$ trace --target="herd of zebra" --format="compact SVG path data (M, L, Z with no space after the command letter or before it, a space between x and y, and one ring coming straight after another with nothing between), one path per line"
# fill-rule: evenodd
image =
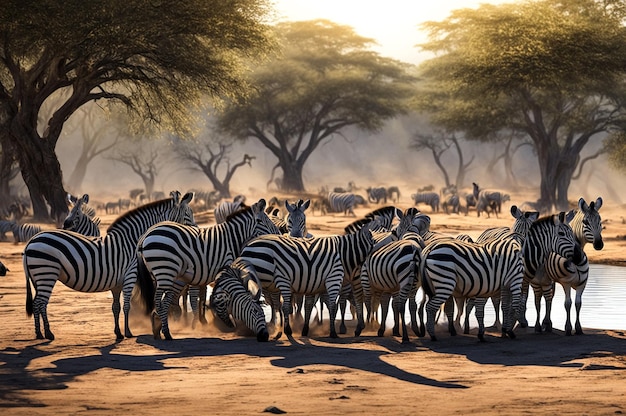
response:
M550 315L555 282L565 288L567 317L566 334L582 333L580 318L581 298L590 269L583 248L589 241L597 251L602 249L601 198L588 204L582 197L575 210L539 218L538 212L525 212L512 205L513 226L487 229L475 241L468 235L453 236L430 229L430 217L413 206L404 211L392 205L379 208L346 226L342 235L312 236L307 229L305 212L311 204L303 200L269 205L264 198L248 206L242 200L217 206L214 225L199 228L189 205L194 193L171 192L170 198L147 203L120 215L100 237L99 220L88 204L88 195L76 199L61 229L40 232L30 239L23 250L23 264L26 277L26 311L34 317L36 338L54 339L47 317L47 306L56 281L81 292L113 292L114 331L118 339L133 336L128 322L133 289L138 289L152 323L154 337L170 339L169 318L182 293L188 290L194 312L194 322L202 317L206 295L200 289L212 286L208 306L216 317L231 327L241 321L263 342L270 338L263 302L273 309L269 320L276 328L275 339L292 335L290 319L299 303L304 302L304 336L308 335L310 316L317 301L328 307L331 337L338 337L335 324L339 307L342 311L340 333L345 333L344 313L348 301L356 314L355 336L359 336L367 323L373 323L379 307L381 311L379 336L383 336L390 300L394 318L393 334L409 342L404 308L408 300L413 333L436 340L435 325L437 312L444 307L450 333L454 335L464 308L476 308L479 339L484 340L484 308L489 298L502 307L502 336L515 337L514 325L528 326L524 311L529 288L533 289L537 312L536 331L552 331ZM570 287L575 289L576 321L572 328ZM544 322L539 322L542 295L546 306ZM119 323L123 293L124 335ZM417 295L421 287L423 296L418 308ZM281 216L283 205L288 215ZM487 203L496 211L497 204Z

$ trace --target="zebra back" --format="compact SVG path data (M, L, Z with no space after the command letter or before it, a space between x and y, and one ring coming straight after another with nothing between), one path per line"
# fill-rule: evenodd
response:
M354 210L353 210L356 204L356 195L352 193L347 193L329 192L327 197L329 204L329 211L331 212L349 214L355 216Z
M592 243L595 250L601 250L604 245L601 233L603 228L601 217L598 211L601 207L603 202L602 198L598 197L596 201L593 201L587 204L583 197L578 200L578 209L574 212L574 216L570 224L578 242L582 249L588 243Z
M33 237L37 234L43 230L39 225L26 223L20 224L14 223L12 230L13 234L15 243L23 242L27 242Z

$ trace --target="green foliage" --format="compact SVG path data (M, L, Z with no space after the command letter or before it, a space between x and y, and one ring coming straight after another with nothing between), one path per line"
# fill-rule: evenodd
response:
M606 151L607 149L608 158L610 165L617 170L623 173L626 173L626 132L622 131L611 133L604 143Z

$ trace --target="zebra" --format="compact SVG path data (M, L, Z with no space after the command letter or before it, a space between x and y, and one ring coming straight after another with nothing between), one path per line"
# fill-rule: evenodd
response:
M440 204L440 199L439 195L435 192L417 192L419 193L412 194L411 197L415 205L424 204L430 206L433 212L439 212Z
M262 292L260 282L253 282L257 289L254 296L248 288L250 283L255 276L252 272L242 275L245 271L240 268L229 265L223 267L218 273L215 279L213 289L209 299L209 307L218 318L230 328L234 328L235 325L231 318L242 321L256 334L257 341L264 342L269 341L269 335L266 324L265 315L259 301Z
M4 220L0 220L0 240L4 241L5 239L6 241L6 233L10 231L12 232L14 226L15 226L16 222L14 221Z
M387 193L387 189L384 187L377 187L375 188L369 187L366 189L368 201L371 203L377 203L377 204L381 202L381 199L386 205L388 196Z
M263 290L279 302L278 297L282 297L282 313L280 317L284 332L288 336L293 335L289 320L292 294L314 295L324 293L328 296L328 304L330 319L330 337L337 338L335 323L337 308L337 299L341 290L345 275L350 276L374 248L374 240L370 229L377 226L376 221L372 221L353 234L337 236L314 237L309 239L302 239L279 235L265 235L249 243L235 262L243 264L255 271L262 285ZM305 317L302 335L307 337L309 329L309 321L315 297L305 297ZM354 336L359 336L364 326L362 302L356 302L358 323ZM282 335L282 330L275 336L278 340Z
M65 219L62 227L64 230L73 231L86 236L101 237L99 226L101 221L99 217L91 216L82 208L88 202L89 198L88 194L85 194L81 197L76 199L72 208Z
M501 335L516 338L513 329L520 301L523 276L523 264L521 254L522 247L520 235L511 233L509 237L481 244L467 242L459 240L443 240L427 246L422 253L423 259L420 265L421 286L429 298L425 306L427 314L426 326L432 341L436 341L435 330L435 315L445 301L450 334L456 335L453 320L453 308L448 307L451 303L451 297L478 298L476 315L479 322L478 339L484 342L484 305L486 298L500 292L503 299L504 318Z
M354 212L354 208L356 205L356 195L352 193L345 193L329 192L327 196L329 207L328 212L335 213L342 213L345 215L357 216Z
M172 340L168 320L168 311L171 303L186 285L195 286L205 286L213 282L222 266L229 265L239 255L243 247L248 241L268 233L278 233L278 229L271 221L264 210L266 201L261 198L257 203L236 212L227 217L226 222L203 228L171 222L163 222L152 227L144 234L138 244L138 281L147 313L152 315L152 326L154 338L159 339L162 333L165 339ZM194 323L198 313L194 310ZM202 304L197 309L204 309Z
M88 197L87 196L87 200L83 202L82 206L81 207L82 211L88 216L92 218L96 217L97 213L95 208L87 205L88 201ZM77 203L80 198L76 196L72 195L68 193L67 196L70 207L72 207Z
M400 336L399 327L400 321L402 328L402 343L409 343L409 338L406 327L404 310L409 295L417 284L417 270L421 261L421 255L423 247L423 240L419 234L415 227L403 234L400 240L391 242L373 251L367 258L361 268L360 280L363 288L365 304L370 314L372 310L372 296L381 296L382 311L380 327L378 331L378 336L384 335L388 306L388 297L393 296L393 306L395 325L393 331L393 335Z
M393 203L398 203L400 199L401 195L400 191L398 186L391 186L386 189L388 198L390 198Z
M105 237L95 238L64 230L53 230L40 233L28 242L23 252L23 262L26 279L26 311L29 316L34 315L35 332L37 339L44 339L40 325L40 317L43 322L45 338L53 341L54 335L50 329L47 314L47 305L56 282L60 281L72 289L84 292L100 292L110 290L113 295L113 312L117 339L123 339L119 324L120 304L120 292L124 291L125 336L133 337L128 324L131 296L135 281L135 267L137 242L142 234L152 225L166 219L193 223L193 214L188 206L194 194L189 193L181 198L179 192L172 192L171 198L147 204L130 211L119 217L109 226ZM31 284L36 291L33 299Z
M532 286L535 297L535 306L537 313L535 328L535 332L542 332L542 326L540 322L541 299L542 293L545 301L546 312L543 322L543 327L547 333L552 330L551 313L551 304L553 293L553 284L552 279L546 271L546 260L551 252L561 256L577 265L582 264L583 252L575 237L572 229L569 224L574 215L572 211L568 213L562 212L557 215L553 215L540 218L532 224L524 241L523 248L524 272L524 280L522 290L522 301L519 321L522 327L526 327L528 323L525 317L526 303L529 287Z
M601 234L603 226L599 211L603 202L602 198L598 197L595 202L591 201L588 205L583 197L578 200L578 209L572 212L575 214L569 223L582 250L587 243L592 243L595 250L602 250L604 245Z
M34 224L27 223L19 224L15 223L12 227L12 232L14 237L14 241L16 244L22 242L27 242L34 236L42 231L41 226Z
M445 213L447 214L449 213L449 209L450 207L452 213L459 214L460 212L460 198L458 194L451 194L453 195L446 196L446 197L442 203L442 209L443 207Z
M310 204L310 200L304 201L301 199L292 205L287 201L285 201L285 206L288 212L287 223L287 229L291 237L308 237L312 236L308 232L306 226L306 216L305 212Z
M490 208L495 213L496 217L501 211L501 204L510 200L510 195L499 191L488 190L480 189L479 185L473 182L473 194L476 204L477 215L480 216L481 211L485 211L489 215L488 209Z
M237 196L232 202L228 201L224 201L217 205L217 206L214 210L215 221L217 225L218 224L224 223L229 215L247 206L244 202L245 198L241 197L237 198Z

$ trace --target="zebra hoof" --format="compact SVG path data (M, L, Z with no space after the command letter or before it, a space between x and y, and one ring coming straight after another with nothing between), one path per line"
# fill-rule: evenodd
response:
M53 333L51 331L47 330L45 332L45 338L51 341L55 339L55 337Z
M341 324L343 325L340 325L339 333L341 334L345 334L347 333L347 329L345 325Z
M45 339L45 338L41 332L36 332L36 339Z
M282 334L282 332L278 332L274 338L273 338L275 341L281 338Z
M506 332L509 338L511 339L515 339L516 337L515 333L511 330L510 330Z
M260 342L267 342L269 339L269 334L267 330L261 330L257 335L257 341Z

